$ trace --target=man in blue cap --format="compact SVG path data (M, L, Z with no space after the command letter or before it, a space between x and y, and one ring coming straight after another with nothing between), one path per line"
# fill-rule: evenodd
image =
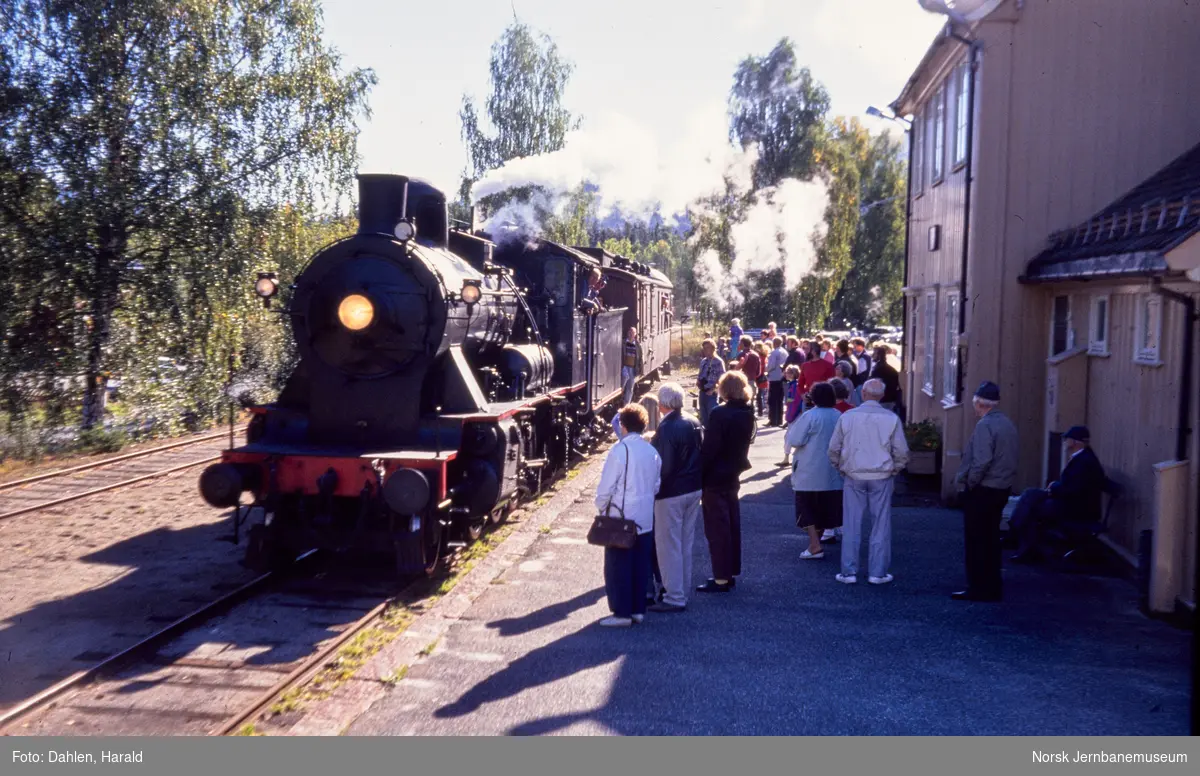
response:
M1036 553L1038 536L1044 526L1067 523L1090 524L1100 522L1102 496L1106 481L1104 470L1098 458L1090 446L1090 433L1085 426L1073 426L1063 436L1063 444L1068 461L1057 481L1053 482L1044 490L1030 489L1023 493L1011 519L1012 529L1020 539L1019 549L1013 559L1017 561L1030 561Z
M999 386L986 380L975 393L973 403L978 422L965 448L956 481L963 490L961 499L964 515L964 536L967 589L951 594L955 600L997 601L1001 599L1001 567L999 525L1016 477L1019 454L1018 432L1011 420L997 408L1000 400Z

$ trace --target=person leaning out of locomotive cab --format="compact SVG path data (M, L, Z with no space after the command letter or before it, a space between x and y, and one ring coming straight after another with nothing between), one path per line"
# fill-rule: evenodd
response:
M604 309L600 293L606 286L606 282L601 272L598 268L593 268L590 273L588 281L588 289L580 305L581 310L586 314L594 314Z
M643 358L641 346L636 328L632 327L628 331L627 337L623 346L621 376L624 394L624 404L629 404L632 400L637 378L643 371Z
M608 604L612 615L599 621L603 627L627 627L644 619L654 555L654 520L655 498L660 488L661 460L657 451L643 437L648 421L646 410L638 404L626 404L617 414L620 441L611 448L605 460L595 498L595 505L600 513L633 521L637 526L637 540L631 549L605 547L604 576Z

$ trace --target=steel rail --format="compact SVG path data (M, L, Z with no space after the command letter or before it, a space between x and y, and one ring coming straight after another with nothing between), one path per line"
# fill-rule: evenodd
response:
M200 460L190 462L121 481L116 483L87 490L83 492L32 505L0 514L0 521L32 512L48 508L120 488L139 482L167 475L179 471L212 462L220 460L220 456L211 456Z
M217 433L172 443L141 451L134 452L68 468L45 473L7 482L0 482L0 491L18 487L79 472L98 468L127 460L150 455L160 452L225 437L227 432L223 431Z
M405 591L401 590L398 594L379 604L347 628L329 643L274 685L260 695L254 703L228 718L209 735L226 736L236 733L245 725L252 722L268 710L280 696L293 687L305 685L326 667L330 659L347 643L365 630L379 621L384 613Z
M70 690L77 689L121 667L148 650L166 643L199 624L227 610L256 593L282 573L313 557L318 550L308 550L295 558L285 569L265 573L221 597L187 614L131 646L101 661L90 668L77 672L0 714L0 734L15 721L39 709Z

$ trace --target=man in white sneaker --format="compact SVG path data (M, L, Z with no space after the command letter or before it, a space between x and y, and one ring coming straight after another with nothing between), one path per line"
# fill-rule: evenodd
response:
M873 518L869 544L868 581L873 584L886 584L894 580L890 572L891 540L890 521L894 476L906 465L909 455L902 424L897 414L879 405L886 389L882 380L870 379L863 386L863 404L840 416L829 446L830 462L843 476L843 526L841 572L835 576L837 581L847 584L857 583L857 568L860 551L862 521L869 510Z

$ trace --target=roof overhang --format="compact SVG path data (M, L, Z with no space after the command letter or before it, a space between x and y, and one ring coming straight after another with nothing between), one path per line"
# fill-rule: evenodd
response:
M1186 273L1187 278L1195 282L1200 282L1200 231L1193 234L1165 254L1166 265L1173 271Z
M943 6L947 3L935 2L928 4L923 0L917 0L926 11L946 13L948 21L931 43L923 58L906 83L899 96L888 106L896 116L912 115L916 106L924 101L924 95L930 85L936 81L950 60L958 56L957 47L963 42L953 37L956 33L963 38L976 39L980 24L988 20L1007 3L1013 6L1010 12L995 18L1015 21L1015 13L1021 9L1021 0L953 0L947 12L933 6Z
M1021 284L1033 284L1091 280L1131 278L1161 278L1173 273L1161 251L1144 251L1139 252L1056 261L1039 266L1032 262L1026 273L1017 278Z

